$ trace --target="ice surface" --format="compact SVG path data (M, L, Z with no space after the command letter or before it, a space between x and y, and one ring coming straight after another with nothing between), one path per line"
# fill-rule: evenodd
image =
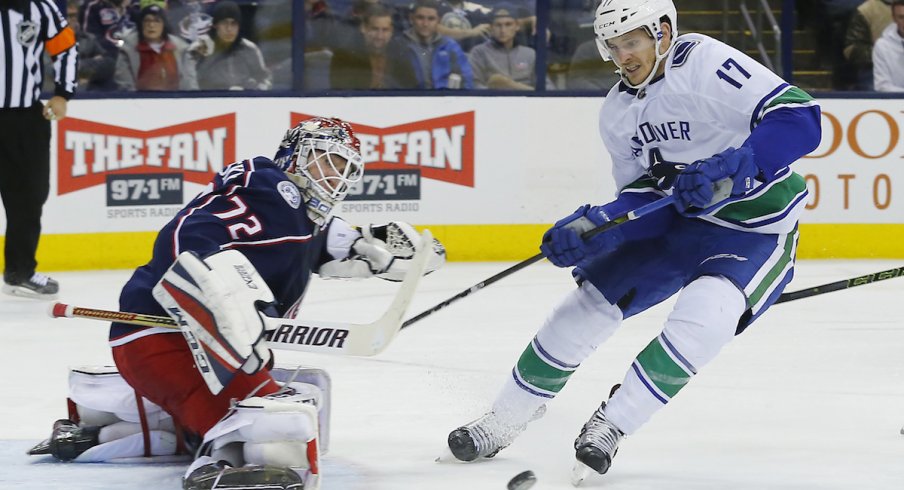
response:
M904 489L904 373L904 279L893 280L778 305L733 343L641 431L624 441L608 475L587 479L583 488L630 489ZM503 489L510 478L529 468L537 474L536 490L568 489L574 436L613 384L620 381L632 358L659 331L671 301L629 321L580 368L546 414L493 460L473 464L435 463L449 431L481 414L549 310L573 284L568 273L540 262L455 303L404 330L382 355L370 359L278 352L278 363L319 366L329 370L334 386L331 452L323 459L324 490ZM49 457L27 457L24 452L48 434L53 421L64 416L68 366L111 363L104 322L48 318L47 303L3 296L0 300L0 394L0 488L85 489L180 488L182 465L87 465L55 463ZM324 320L370 321L382 313L397 286L378 280L353 282L315 280L302 316ZM506 268L508 263L452 264L424 279L409 317ZM63 288L60 300L74 305L113 308L129 271L54 273ZM890 261L801 261L791 290L900 266Z

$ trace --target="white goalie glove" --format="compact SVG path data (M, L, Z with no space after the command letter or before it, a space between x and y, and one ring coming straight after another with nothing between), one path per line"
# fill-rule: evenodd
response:
M330 229L330 237L332 245L328 244L329 248L341 248L343 243L349 248L347 257L322 264L318 272L321 277L330 278L367 278L375 276L385 280L397 282L403 280L416 250L415 246L420 240L419 234L412 225L399 221L393 221L383 225L369 225L355 230L343 221L334 219ZM446 257L445 249L439 241L433 239L432 254L428 261L425 275L438 269L445 263Z
M219 252L202 259L192 252L182 252L153 289L153 296L179 325L195 359L195 365L213 394L218 394L231 380L239 369L249 374L257 372L271 360L271 354L265 343L265 330L261 310L274 301L274 296L255 268L242 253L234 250Z

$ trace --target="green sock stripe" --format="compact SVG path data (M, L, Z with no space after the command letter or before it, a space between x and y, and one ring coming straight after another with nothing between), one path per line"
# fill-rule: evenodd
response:
M671 398L689 382L692 376L668 354L658 337L651 341L648 345L637 357L637 362L649 380L664 394Z
M516 367L516 373L523 382L529 386L539 391L554 394L558 393L564 386L574 371L574 369L567 370L558 368L551 365L540 356L536 351L532 341L524 351L518 361Z
M780 257L750 295L748 299L751 306L757 305L767 291L771 290L771 286L777 281L780 281L784 276L783 272L793 257L792 252L795 240L795 232L784 236L785 243L783 245L782 252Z

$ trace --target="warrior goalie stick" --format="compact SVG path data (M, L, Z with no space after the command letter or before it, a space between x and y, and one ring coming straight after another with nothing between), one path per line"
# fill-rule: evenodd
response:
M425 269L432 248L433 238L429 230L424 230L410 266L390 306L382 316L372 323L360 324L291 319L263 316L266 325L268 346L272 348L298 351L356 356L373 356L383 351L393 339L402 326L402 321ZM124 323L141 326L179 329L179 325L170 317L78 307L60 303L53 303L50 312L51 317L83 318Z

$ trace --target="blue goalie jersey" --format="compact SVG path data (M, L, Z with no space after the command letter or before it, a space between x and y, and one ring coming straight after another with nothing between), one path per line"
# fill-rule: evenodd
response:
M136 270L121 292L120 307L123 311L167 316L152 295L152 289L182 251L193 251L202 257L224 249L236 249L243 253L255 267L271 289L277 302L276 309L281 316L293 315L308 284L312 272L316 272L319 265L331 259L325 247L327 234L308 218L304 203L298 189L286 176L284 172L265 157L233 163L219 172L208 186L163 227L156 239L151 261ZM116 346L147 335L162 333L174 333L172 329L141 327L113 322L110 332L110 345Z

